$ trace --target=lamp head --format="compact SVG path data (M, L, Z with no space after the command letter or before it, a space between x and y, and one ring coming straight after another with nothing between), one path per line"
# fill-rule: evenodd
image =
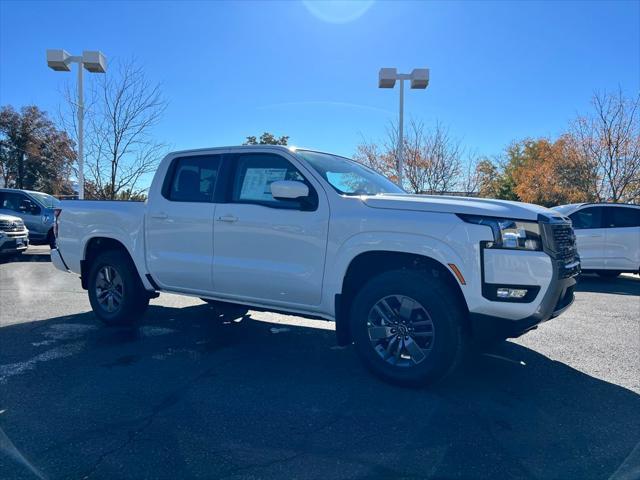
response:
M107 67L106 62L106 58L102 52L98 51L83 51L82 60L84 68L90 72L95 73L105 73Z
M397 78L397 68L381 68L379 72L379 80L378 84L379 88L394 88Z
M410 73L411 81L411 89L424 89L428 86L429 80L429 69L415 69Z
M59 49L55 49L46 51L47 59L47 63L49 67L55 71L70 71L69 62L70 55L65 50Z

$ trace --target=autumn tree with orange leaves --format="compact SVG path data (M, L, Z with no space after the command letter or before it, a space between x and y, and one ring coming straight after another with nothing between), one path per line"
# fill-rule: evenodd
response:
M580 154L575 141L570 135L564 135L555 141L545 139L527 140L511 145L507 151L509 162L514 168L512 174L514 185L513 191L521 201L548 206L571 203L594 201L596 197L592 187L596 177L596 173L591 164Z

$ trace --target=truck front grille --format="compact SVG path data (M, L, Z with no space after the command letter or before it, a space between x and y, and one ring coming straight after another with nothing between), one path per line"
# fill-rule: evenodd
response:
M549 246L553 253L555 258L559 265L559 274L560 278L567 278L576 275L580 272L580 260L577 250L575 233L570 223L552 223L548 225L551 229L551 233L550 237L551 243Z
M24 222L20 219L16 220L0 220L0 231L9 232L16 232L24 230Z

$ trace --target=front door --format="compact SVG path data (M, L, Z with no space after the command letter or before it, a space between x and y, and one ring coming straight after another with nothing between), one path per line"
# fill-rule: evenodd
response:
M148 268L154 280L161 287L169 290L202 293L210 292L212 287L211 270L213 251L213 219L216 206L213 195L221 161L221 155L191 155L174 159L167 172L167 176L161 194L154 197L152 202L148 202L146 225L146 258Z
M293 163L282 155L271 153L249 153L233 155L229 158L231 175L226 203L218 204L215 216L213 279L215 293L230 299L242 299L275 305L301 304L306 305L319 305L321 300L326 245L328 232L329 210L324 192L315 181L305 177ZM276 200L271 196L270 183L279 180L295 180L305 182L309 188L310 196L304 200Z

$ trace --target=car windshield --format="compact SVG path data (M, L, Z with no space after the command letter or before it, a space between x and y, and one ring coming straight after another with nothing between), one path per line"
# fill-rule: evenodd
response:
M40 204L46 208L55 208L59 207L61 202L56 198L48 194L43 193L39 192L30 192L30 195L36 199Z
M306 161L339 193L345 195L375 195L383 193L405 193L402 189L380 174L356 162L346 158L319 152L299 150L296 152Z

